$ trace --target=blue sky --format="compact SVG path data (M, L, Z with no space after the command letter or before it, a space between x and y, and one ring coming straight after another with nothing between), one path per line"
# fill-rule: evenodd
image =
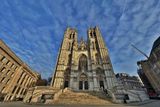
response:
M88 27L99 26L102 33L104 39L109 49L110 56L112 61L115 72L126 72L132 75L136 75L137 69L136 62L144 58L141 54L137 53L130 45L132 43L149 55L152 45L155 39L159 37L160 33L160 4L159 0L0 0L0 38L25 62L34 70L42 74L42 77L45 78L52 76L58 52L59 47L63 37L63 34L67 26L77 28L79 37L83 36L85 39L87 35L86 32Z

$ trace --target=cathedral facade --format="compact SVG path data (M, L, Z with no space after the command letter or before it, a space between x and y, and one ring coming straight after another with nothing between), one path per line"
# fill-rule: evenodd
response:
M81 91L94 91L92 90L98 91L101 89L111 89L115 86L115 82L116 82L115 76L110 59L108 52L108 50L106 47L100 31L98 27L93 27L95 28L89 28L87 32L87 42L82 39L78 42L78 37L77 30L72 28L67 28L66 32L65 30L63 41L62 41L57 60L54 74L52 80L51 85L56 89L62 89L68 87L74 90Z

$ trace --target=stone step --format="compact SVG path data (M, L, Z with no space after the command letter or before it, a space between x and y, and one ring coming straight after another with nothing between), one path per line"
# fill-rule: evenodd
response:
M101 92L90 92L92 91L88 92L76 92L69 90L66 91L66 89L59 97L59 98L52 103L57 104L80 104L95 105L104 105L113 103L110 101L112 100L108 98Z

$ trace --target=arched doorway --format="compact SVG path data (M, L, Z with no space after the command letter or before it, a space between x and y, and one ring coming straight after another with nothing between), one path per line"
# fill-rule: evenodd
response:
M80 58L79 59L79 70L82 71L86 71L88 69L88 65L87 56L83 54L82 54Z
M104 71L100 68L97 68L96 72L98 79L99 83L99 87L104 89L105 88L104 85L104 79L105 75Z
M64 73L64 88L69 87L70 75L70 69L68 67Z
M79 78L79 90L88 90L89 88L87 75L85 74L81 74Z

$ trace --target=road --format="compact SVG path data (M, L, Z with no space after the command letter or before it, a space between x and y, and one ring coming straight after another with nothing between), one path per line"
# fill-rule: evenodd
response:
M83 107L81 106L86 107L107 107L105 106L110 107L160 107L160 100L151 100L151 101L143 103L139 103L125 104L115 104L107 105L99 106L99 105L97 106L93 105L95 106L91 105L47 105L39 104L35 105L25 104L21 102L12 102L6 103L8 102L2 103L0 103L0 107Z

